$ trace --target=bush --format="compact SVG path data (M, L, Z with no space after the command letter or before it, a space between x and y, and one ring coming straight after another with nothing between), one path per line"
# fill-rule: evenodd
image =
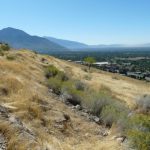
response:
M31 119L35 119L35 118L40 120L42 116L42 111L40 107L38 105L32 104L32 105L28 107L28 116L29 114Z
M110 101L108 98L109 97L105 97L101 96L103 97L93 97L92 113L95 115L100 116L101 113L103 108L107 105L109 105Z
M82 67L84 68L80 68L85 72L88 72L88 69L86 67Z
M66 92L71 96L67 99L68 102L75 106L77 105L81 105L82 97L82 93L81 92L74 89L70 89L70 90Z
M51 65L47 67L45 71L45 76L48 78L55 77L57 75L59 71L55 66Z
M83 92L79 90L78 91L75 87L75 85L73 81L68 81L64 83L62 89L62 94L65 100L72 104L73 105L78 105L79 104L80 105L82 100L83 94Z
M150 111L150 95L145 95L143 96L138 99L137 98L136 105L137 103L137 108L143 112L144 113L149 113Z
M63 82L69 80L68 76L63 72L61 71L59 71L56 76L57 79L63 81Z
M89 81L93 78L89 75L85 75L84 78L85 80L89 80Z
M4 56L4 53L0 47L0 56Z
M13 55L8 55L5 57L9 60L15 60L16 57Z
M48 87L53 90L54 93L58 95L62 94L61 93L62 83L62 81L61 81L56 78L50 78L48 81Z
M132 117L131 118L129 122L130 122L130 127L127 131L128 138L132 141L131 142L132 146L138 150L149 150L150 148L150 116L144 115L136 115Z
M116 108L110 105L105 105L107 106L103 107L100 117L104 124L107 126L111 127L113 123L116 123L119 117L120 113Z
M115 100L114 101L112 104L109 104L104 107L103 108L101 113L100 118L105 125L111 127L113 123L114 123L118 125L120 129L120 132L123 132L124 131L126 127L125 127L123 123L122 125L123 121L125 124L126 119L127 121L128 109L124 106L119 101Z
M75 81L75 86L76 90L83 91L85 90L85 84L82 82L78 80L79 81Z

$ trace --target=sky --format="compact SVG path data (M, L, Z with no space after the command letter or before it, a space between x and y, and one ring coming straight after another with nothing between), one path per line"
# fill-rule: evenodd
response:
M78 41L88 44L137 44L150 43L150 0L0 0L0 29L7 27L12 27L23 30L31 35L48 36L65 39L71 40Z

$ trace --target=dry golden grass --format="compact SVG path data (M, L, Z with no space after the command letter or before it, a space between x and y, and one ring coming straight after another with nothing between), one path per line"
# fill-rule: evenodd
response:
M130 107L134 106L135 102L135 99L140 96L145 94L149 94L150 92L150 83L145 82L122 76L118 74L111 73L102 71L95 69L92 68L91 73L86 72L83 70L83 66L73 63L57 59L53 59L53 64L62 69L69 72L73 77L84 81L88 84L93 88L95 88L95 90L99 90L101 86L103 86L108 87L111 91L117 98L126 102ZM92 77L88 80L84 77L88 76Z
M66 72L70 76L76 79L82 80L86 83L97 90L102 89L109 92L110 90L114 95L130 104L132 104L133 99L140 94L150 92L149 86L142 82L140 82L117 75L116 74L114 79L113 74L98 71L94 69L90 74L86 72L82 69L82 66L71 63L48 56L40 55L34 53L26 50L20 51L11 51L7 54L15 56L15 60L8 60L6 56L0 57L0 105L4 106L10 110L10 114L15 116L19 118L35 135L36 141L32 142L28 136L22 135L20 131L16 125L10 124L7 118L0 118L0 133L4 132L6 137L8 138L8 149L15 149L24 150L28 148L31 149L38 149L59 150L118 150L122 148L119 143L111 138L114 135L110 135L105 138L103 138L98 134L101 127L94 123L87 120L83 117L74 112L64 104L48 92L46 85L46 80L44 76L44 67L53 64L59 69ZM62 124L56 123L62 119L64 113L69 115L71 118L71 126L69 123L65 129ZM85 77L87 75L91 76L91 80L86 80ZM46 61L46 63L41 61L43 57Z

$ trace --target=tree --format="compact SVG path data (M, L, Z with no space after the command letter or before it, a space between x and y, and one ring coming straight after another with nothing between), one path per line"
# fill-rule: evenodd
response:
M92 65L92 64L96 62L95 58L91 57L87 57L83 60L88 64L89 69L90 71L90 69Z

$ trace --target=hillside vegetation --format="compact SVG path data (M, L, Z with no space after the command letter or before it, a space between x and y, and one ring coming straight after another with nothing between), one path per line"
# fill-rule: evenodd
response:
M11 150L41 149L44 150L81 150L85 149L94 150L112 150L129 149L130 146L140 150L140 149L149 150L149 145L150 119L148 115L150 106L149 103L149 97L148 95L150 91L149 84L124 77L114 74L103 72L92 68L89 73L87 68L49 56L36 54L36 53L24 50L18 51L9 51L1 49L2 53L0 55L0 142L0 148Z

